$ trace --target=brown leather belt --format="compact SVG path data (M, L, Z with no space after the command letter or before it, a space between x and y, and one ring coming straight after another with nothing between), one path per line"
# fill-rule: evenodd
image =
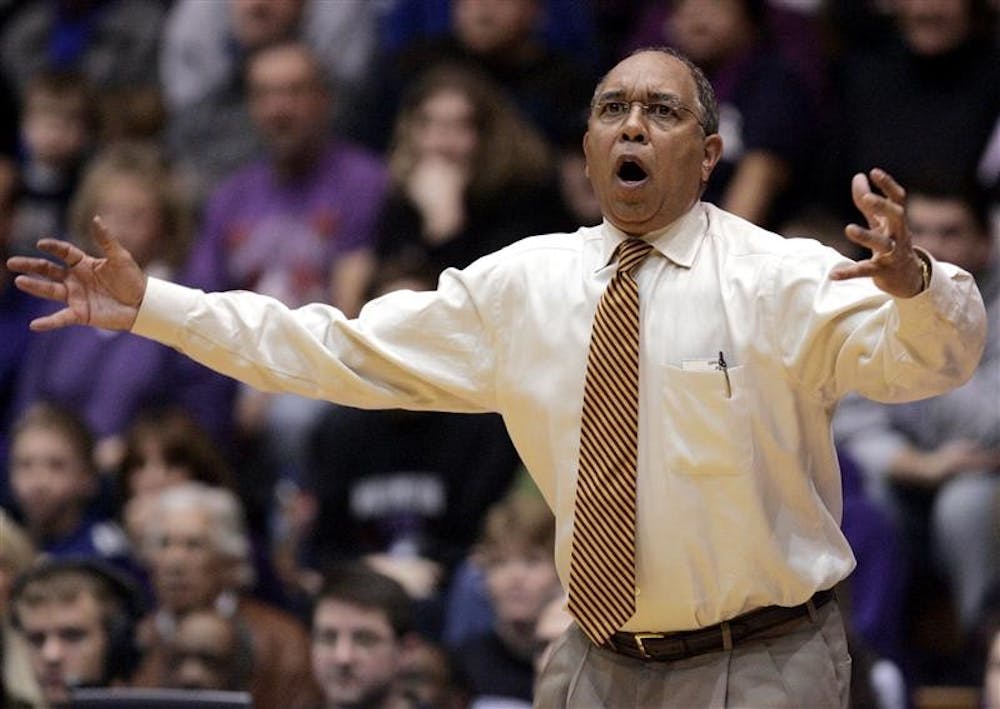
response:
M615 652L641 660L658 662L675 661L711 652L730 649L746 639L787 622L815 614L816 610L835 598L834 590L829 589L817 592L808 602L792 607L770 606L751 611L718 624L696 630L664 633L646 632L637 633L618 632L611 636L604 647Z

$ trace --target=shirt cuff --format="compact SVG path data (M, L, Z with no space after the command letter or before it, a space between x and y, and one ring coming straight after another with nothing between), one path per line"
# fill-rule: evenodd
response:
M135 321L131 329L132 333L168 344L176 343L187 319L188 315L195 307L200 291L149 276L147 280L146 290Z
M954 304L954 296L948 282L948 275L944 273L940 263L935 260L926 250L918 249L920 253L919 257L924 258L930 270L930 280L927 288L913 296L905 298L895 298L900 313L907 321L916 322L925 322L930 326L934 321L936 316L942 313L949 314Z

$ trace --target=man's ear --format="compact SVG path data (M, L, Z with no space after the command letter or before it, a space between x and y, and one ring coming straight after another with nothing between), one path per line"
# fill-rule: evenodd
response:
M585 176L589 179L590 176L589 171L589 149L588 145L589 141L589 131L584 133L582 140L582 144L583 152L585 156Z
M721 157L723 149L723 138L717 133L715 133L704 138L704 153L701 170L702 184L707 182L715 166Z

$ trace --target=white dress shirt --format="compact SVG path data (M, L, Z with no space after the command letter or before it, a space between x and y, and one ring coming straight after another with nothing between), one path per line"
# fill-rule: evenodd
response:
M710 625L763 605L796 605L849 575L855 561L839 526L842 505L839 471L830 431L830 417L838 399L852 389L879 400L896 401L933 395L963 382L976 366L985 339L984 307L972 277L952 265L934 262L930 288L911 299L893 299L865 279L834 283L827 275L844 257L812 240L784 239L703 202L667 228L646 236L656 248L637 272L641 303L640 410L638 473L637 610L625 630L674 631ZM556 563L565 587L568 578L584 376L592 320L599 299L615 268L608 263L623 234L607 222L572 233L530 237L460 270L444 271L436 292L393 292L368 304L354 321L327 305L310 305L293 311L274 300L251 293L206 293L151 279L133 331L174 346L211 367L263 389L284 390L356 406L501 413L522 459L556 515Z

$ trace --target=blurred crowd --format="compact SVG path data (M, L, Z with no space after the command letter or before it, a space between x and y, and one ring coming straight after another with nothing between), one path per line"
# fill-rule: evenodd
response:
M294 307L325 301L352 315L386 291L432 289L439 274L528 236L600 223L581 148L593 89L602 74L632 49L674 45L704 69L718 94L724 153L703 198L786 237L816 238L854 258L862 255L841 233L855 219L848 187L851 175L878 165L907 187L909 227L916 245L973 273L987 302L992 331L981 365L968 385L941 397L899 406L849 398L835 416L834 432L844 474L843 528L857 555L858 569L840 592L854 649L856 706L909 707L921 685L975 686L982 706L1000 706L1000 31L997 0L0 0L0 256L34 253L37 238L56 236L90 249L90 221L98 214L147 272L199 288L258 290ZM248 691L258 709L321 707L527 707L547 646L569 623L553 561L554 524L497 416L362 410L251 389L206 370L171 349L131 335L79 328L34 335L26 324L52 306L18 292L0 260L0 707L58 706L80 687L120 686Z

